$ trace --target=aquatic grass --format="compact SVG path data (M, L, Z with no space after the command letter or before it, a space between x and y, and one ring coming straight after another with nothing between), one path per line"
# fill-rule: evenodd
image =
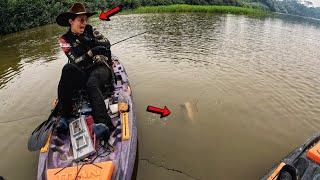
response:
M241 7L233 6L227 6L207 5L195 5L179 4L175 4L177 5L161 6L149 6L139 7L135 9L131 10L128 10L129 13L177 13L185 13L189 12L196 13L209 13L226 14L231 13L229 14L244 15L261 16L265 16L269 14L268 12L260 9L254 8Z

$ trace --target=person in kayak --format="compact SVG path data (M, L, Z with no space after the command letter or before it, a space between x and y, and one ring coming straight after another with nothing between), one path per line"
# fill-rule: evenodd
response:
M84 5L80 3L76 3L71 6L68 12L61 13L56 19L57 24L64 27L69 27L69 30L59 38L59 43L62 50L66 55L68 59L68 63L63 67L61 76L58 87L58 99L61 104L61 115L62 119L67 119L73 116L72 111L73 113L72 99L75 92L82 89L86 89L92 108L93 119L95 123L102 123L108 126L111 133L115 128L107 112L106 106L105 106L103 93L111 93L113 88L112 83L112 71L110 67L111 58L110 43L104 36L88 24L88 18L97 13L87 12ZM65 125L67 124L63 121L62 121Z

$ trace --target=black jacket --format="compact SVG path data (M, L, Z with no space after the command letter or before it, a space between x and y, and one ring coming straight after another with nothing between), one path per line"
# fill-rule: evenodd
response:
M94 47L98 45L106 46L106 47L110 48L110 44L109 40L96 30L90 25L86 25L85 29L83 34L79 36L73 33L72 34L70 28L68 32L59 38L59 43L61 48L68 58L68 62L71 63L78 65L80 68L85 69L92 65L94 63L93 62L92 58L88 56L87 52ZM90 39L95 43L91 43L88 41L83 42L83 37L86 37L86 39ZM112 57L107 57L110 58Z

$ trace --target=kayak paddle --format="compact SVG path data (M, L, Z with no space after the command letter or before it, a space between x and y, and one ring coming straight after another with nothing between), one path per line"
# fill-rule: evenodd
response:
M54 109L51 113L48 119L40 124L31 134L28 140L28 144L27 144L29 152L30 151L36 151L41 149L46 143L49 136L56 125L56 123L54 115L56 115L58 111L59 103L60 105L59 100Z

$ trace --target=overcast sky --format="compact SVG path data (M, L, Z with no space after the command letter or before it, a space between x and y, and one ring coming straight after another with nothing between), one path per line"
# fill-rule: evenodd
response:
M315 6L319 7L320 5L320 0L306 0L312 2L314 6ZM305 0L300 0L303 2Z

